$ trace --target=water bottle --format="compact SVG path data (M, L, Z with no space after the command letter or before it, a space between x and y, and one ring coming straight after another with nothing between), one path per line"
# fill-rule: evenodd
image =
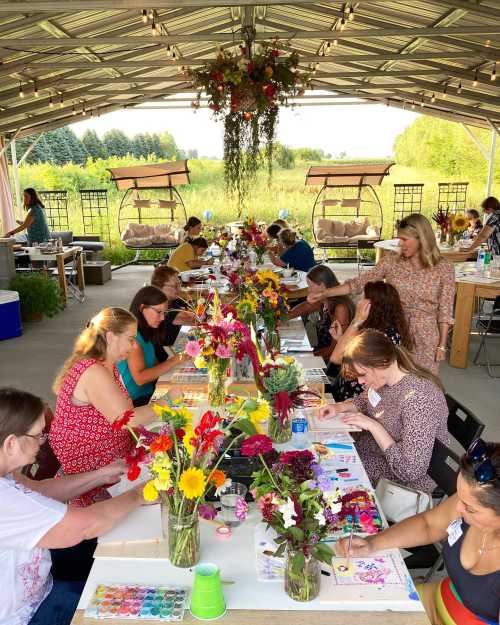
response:
M488 270L491 262L492 256L491 252L489 250L485 250L485 253L483 265L484 270Z
M291 444L296 449L305 449L309 447L308 430L308 423L307 418L303 410L296 410L292 419L292 435Z
M482 245L478 251L478 252L476 264L476 267L479 272L482 273L484 268L485 254L485 250L483 246Z

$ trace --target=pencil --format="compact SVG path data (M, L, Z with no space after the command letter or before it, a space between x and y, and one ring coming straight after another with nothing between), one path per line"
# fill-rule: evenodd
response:
M349 568L351 553L353 534L354 528L354 524L351 525L351 530L349 538L348 546L348 550L346 564L346 568L348 569Z

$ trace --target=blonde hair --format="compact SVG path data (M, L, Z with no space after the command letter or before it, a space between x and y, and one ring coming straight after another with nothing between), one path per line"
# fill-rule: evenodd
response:
M359 374L356 369L357 364L367 368L378 369L386 369L396 361L399 368L422 379L429 380L444 392L444 388L439 378L426 369L415 363L411 355L404 347L396 345L382 331L367 329L361 332L350 341L344 353L342 364L342 375L348 379L357 378Z
M87 358L94 358L98 360L105 360L107 351L106 333L111 332L118 334L122 334L130 324L136 324L137 320L132 313L125 309L117 307L107 307L102 310L89 321L85 329L80 333L75 342L72 354L65 362L57 375L53 385L54 394L58 394L68 373L75 364L80 361Z
M429 221L424 215L414 213L397 222L397 234L407 236L419 240L420 244L419 255L422 265L426 268L435 266L442 258L442 257L436 242L436 238Z

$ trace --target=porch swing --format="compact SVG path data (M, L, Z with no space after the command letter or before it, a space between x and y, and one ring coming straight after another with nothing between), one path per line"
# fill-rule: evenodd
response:
M141 252L151 250L163 250L168 258L168 251L178 246L183 234L182 228L187 220L186 208L177 186L190 183L187 160L127 167L108 168L111 178L115 182L117 189L124 192L119 208L118 219L118 228L121 239L127 248L135 251L134 259L113 269L115 270L130 265L145 263L151 264L151 260L141 258Z
M316 247L322 249L324 261L328 259L327 250L336 250L355 251L358 263L362 262L362 250L372 249L375 242L381 240L383 225L383 208L374 187L380 185L394 163L361 163L355 164L320 166L311 166L306 176L305 185L322 185L316 197L312 211L312 230ZM335 260L353 260L353 255L335 256Z

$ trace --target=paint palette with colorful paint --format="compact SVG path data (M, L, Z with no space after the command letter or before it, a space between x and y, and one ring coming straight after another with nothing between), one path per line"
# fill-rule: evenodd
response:
M141 619L153 619L163 621L179 621L183 619L187 596L187 589L173 586L113 585L99 584L96 589L92 598L85 612L85 616L90 618Z

